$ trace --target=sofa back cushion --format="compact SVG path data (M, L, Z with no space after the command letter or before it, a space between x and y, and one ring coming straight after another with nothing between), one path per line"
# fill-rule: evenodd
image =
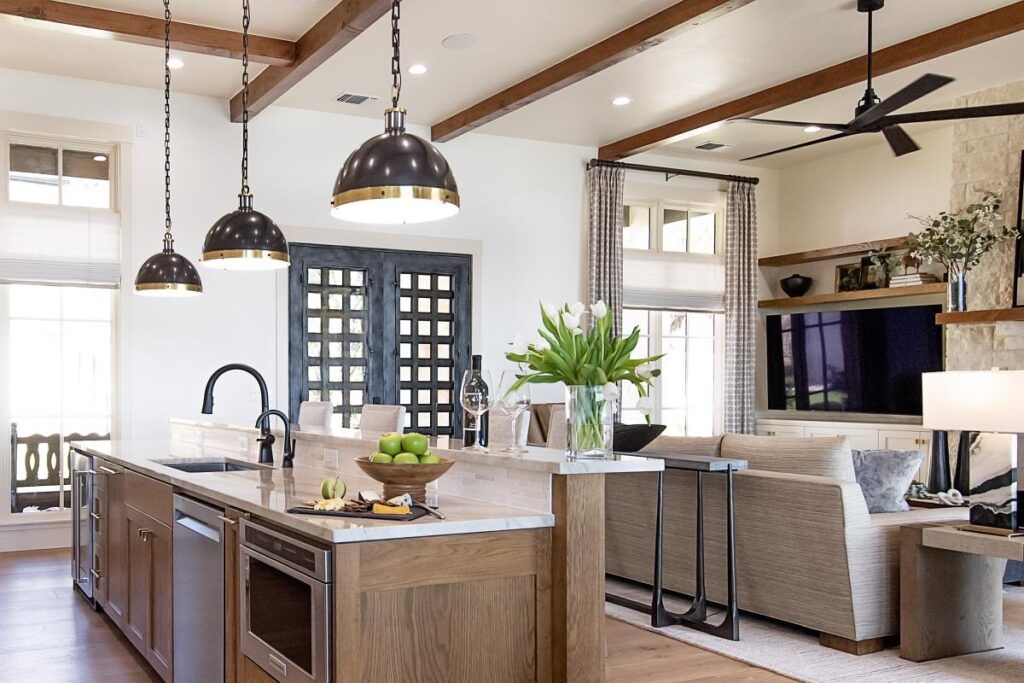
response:
M675 455L694 455L710 457L720 457L723 436L703 437L669 436L663 435L655 439L640 452L647 453L654 453L669 458Z
M764 470L785 473L825 477L845 481L857 481L850 446L846 436L826 437L785 437L726 434L722 439L721 457L747 460L749 469Z

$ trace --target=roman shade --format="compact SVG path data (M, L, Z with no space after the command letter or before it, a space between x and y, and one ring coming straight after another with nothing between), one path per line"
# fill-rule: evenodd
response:
M624 305L637 307L699 311L720 312L724 311L725 277L724 257L708 255L671 253L660 253L636 250L625 250L623 276L624 288L623 297Z

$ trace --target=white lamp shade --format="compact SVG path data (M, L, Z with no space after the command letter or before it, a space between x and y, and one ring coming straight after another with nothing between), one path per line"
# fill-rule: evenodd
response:
M1021 399L1024 395L1024 371L951 371L927 373L922 373L923 407L923 427L932 430L959 430L985 432L1024 433L1024 412L1021 405Z

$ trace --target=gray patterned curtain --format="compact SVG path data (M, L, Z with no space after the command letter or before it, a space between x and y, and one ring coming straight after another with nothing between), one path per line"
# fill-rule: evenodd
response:
M588 303L603 299L613 315L615 335L621 334L622 325L623 277L623 246L622 242L625 169L621 167L595 166L588 171L589 208L589 270Z
M730 182L727 196L726 239L725 331L724 428L727 433L755 433L755 369L758 277L757 264L757 233L755 187L748 183Z

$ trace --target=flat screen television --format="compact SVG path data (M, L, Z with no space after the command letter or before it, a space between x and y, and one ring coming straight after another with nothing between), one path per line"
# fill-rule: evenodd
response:
M797 313L766 316L768 409L779 410L843 412L909 416L922 415L921 373L943 369L942 328L935 324L935 315L942 311L939 305Z

